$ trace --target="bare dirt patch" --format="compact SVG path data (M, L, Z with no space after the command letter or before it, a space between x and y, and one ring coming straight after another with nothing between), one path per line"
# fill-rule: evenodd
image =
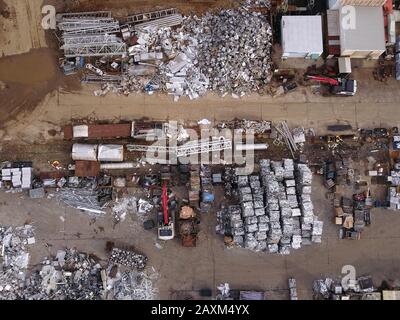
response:
M0 82L3 83L4 89L0 91L0 128L4 126L6 122L14 118L22 112L31 112L47 94L61 87L68 91L78 90L80 86L79 82L73 77L66 78L57 67L57 56L55 52L50 49L35 49L26 54L5 57L0 59Z
M10 18L11 12L10 14L10 10L7 5L4 1L5 0L0 0L0 16L1 16L7 19Z

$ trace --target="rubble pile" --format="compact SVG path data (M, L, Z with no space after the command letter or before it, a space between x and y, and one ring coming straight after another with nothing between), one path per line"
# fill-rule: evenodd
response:
M218 215L219 224L217 228L217 233L231 234L236 245L255 251L264 251L286 255L290 254L290 249L300 249L302 245L308 245L312 243L321 243L323 224L314 214L314 210L311 197L312 172L306 165L302 164L295 165L292 159L286 159L282 161L260 160L261 171L260 176L237 176L237 185L241 205L224 208Z
M101 275L102 267L95 259L87 254L78 252L76 249L68 249L64 251L60 250L54 259L44 258L41 270L33 273L26 283L26 287L24 293L24 299L29 300L97 300L102 299L104 291Z
M57 24L62 44L60 49L64 51L65 60L62 66L66 74L71 74L82 68L86 69L82 81L86 83L101 83L101 89L94 92L95 96L104 96L110 92L126 95L142 91L152 94L156 91L165 92L173 96L176 102L183 95L195 100L209 91L213 91L223 96L230 94L236 98L255 92L261 92L264 86L268 84L272 77L271 49L272 45L272 30L265 15L258 12L252 12L252 8L270 8L270 0L248 0L237 9L224 9L216 13L208 13L200 17L194 16L183 17L173 8L168 17L162 17L140 24L131 21L126 25L122 25L111 16L111 12L98 12L75 14L59 14ZM172 20L166 24L165 19Z
M259 135L272 132L271 131L272 125L271 121L265 121L267 120L258 121L248 120L242 119L244 120L237 120L224 122L217 125L217 128L220 130L226 129L239 130L243 132L244 133L252 132Z
M96 189L88 187L80 188L70 188L66 187L61 189L57 195L60 201L73 208L86 212L95 216L101 216L106 213L105 209L109 204L112 198L111 196L112 190L110 189Z
M230 94L236 98L258 91L271 81L272 75L272 64L270 55L272 38L272 30L265 16L260 13L247 11L243 8L222 10L216 14L208 13L199 18L191 16L186 23L197 40L198 44L198 63L201 71L210 82L210 90L217 92L223 96Z
M313 283L313 287L314 299L337 300L348 300L354 297L359 297L356 299L367 300L381 300L381 293L376 291L371 276L363 276L353 280L348 280L347 285L343 284L340 279L335 279L329 278L315 280Z
M0 226L0 300L15 300L21 298L26 276L26 270L28 266L30 257L29 253L27 251L29 245L35 244L34 229L31 225L26 225L18 228Z
M158 294L158 290L153 286L153 282L158 276L157 274L153 273L130 271L121 272L119 270L115 278L110 278L107 282L108 288L109 288L114 299L119 300L142 300L146 301L151 300L155 300Z
M114 219L117 223L124 221L126 218L127 214L131 212L136 213L137 211L137 201L136 197L123 197L123 198L119 200L115 203L114 204L112 208L112 212Z
M123 265L124 266L141 271L142 270L146 267L148 259L146 256L130 251L114 248L112 251L109 261L113 264Z

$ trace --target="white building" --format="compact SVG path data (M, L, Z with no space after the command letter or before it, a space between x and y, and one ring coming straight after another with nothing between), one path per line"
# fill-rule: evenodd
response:
M377 59L385 52L386 48L383 8L379 7L355 6L355 14L354 29L352 23L348 25L342 22L340 30L340 35L341 55L344 56L354 58L368 58ZM341 19L346 19L347 15L344 11L340 10L340 21L344 21Z
M282 46L283 52L282 59L293 58L306 58L317 59L323 54L323 44L322 21L321 16L283 16L281 25L282 35Z

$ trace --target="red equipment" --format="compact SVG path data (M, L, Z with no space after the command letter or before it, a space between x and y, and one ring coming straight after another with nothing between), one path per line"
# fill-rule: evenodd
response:
M168 199L167 184L165 183L163 184L162 195L163 210L164 216L164 224L167 225L169 224L168 204Z
M338 86L339 85L339 81L336 79L331 78L327 77L313 76L309 76L308 74L307 79L321 82L322 83L326 83L334 86Z

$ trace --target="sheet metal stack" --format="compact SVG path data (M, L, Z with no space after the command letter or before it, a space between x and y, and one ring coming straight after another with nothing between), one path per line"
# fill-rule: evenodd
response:
M289 158L282 161L260 160L260 175L244 176L237 176L237 185L240 202L240 206L231 206L222 210L218 216L220 222L217 231L225 234L230 233L236 245L255 251L265 251L271 253L279 253L283 255L288 255L292 249L300 249L302 245L308 245L312 243L321 243L323 224L314 214L314 209L311 199L312 172L305 164L296 164Z

